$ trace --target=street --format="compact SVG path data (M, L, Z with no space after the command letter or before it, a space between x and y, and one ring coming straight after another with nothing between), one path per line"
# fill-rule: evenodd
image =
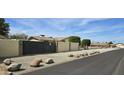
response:
M66 63L61 64L39 70L27 73L24 74L27 75L119 75L124 74L124 49L119 49L121 50L115 50L108 52L100 54L85 58L81 59L77 59L77 60Z

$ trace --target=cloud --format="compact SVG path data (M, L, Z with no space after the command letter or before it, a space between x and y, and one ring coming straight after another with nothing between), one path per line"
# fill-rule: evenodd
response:
M98 25L88 28L88 27L84 30L76 32L74 33L77 34L87 34L100 33L104 33L102 32L106 33L107 32L118 33L122 32L124 28L124 23L119 23L121 24L116 24L111 26L107 25L103 25L102 23L102 25ZM91 22L91 21L90 20L90 22ZM89 23L88 22L88 24L89 24ZM121 29L121 30L120 31L120 29Z
M117 34L124 34L123 29L124 31L124 20L122 19L116 19L100 18L33 18L27 19L29 18L25 18L19 19L21 18L16 18L14 19L8 19L8 21L11 25L11 33L25 33L29 35L38 35L43 34L51 36L62 36L77 35L82 37L83 38L89 38L99 40L107 40L110 36L114 41L114 36L117 36Z
M79 25L82 26L84 26L90 24L91 22L98 21L107 20L109 18L87 18L83 19Z

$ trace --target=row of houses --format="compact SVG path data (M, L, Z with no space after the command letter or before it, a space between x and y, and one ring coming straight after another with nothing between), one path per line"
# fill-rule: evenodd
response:
M40 35L42 36L33 36L28 38L28 40L23 40L9 39L1 38L0 41L0 57L6 57L19 56L26 55L35 54L50 53L60 52L75 51L79 50L79 43L76 43L68 42L68 38L57 38L47 37Z
M124 48L124 44L120 43L119 42L116 46L120 48Z
M69 42L69 37L54 37L56 38L50 37L46 37L45 35L41 35L39 36L32 36L27 39L30 41L35 41L46 42L44 41L49 42L61 41L64 42Z
M5 37L1 35L0 36L0 57L9 56L15 56L28 55L33 54L50 53L61 52L72 51L76 51L80 49L79 43L75 43L69 42L69 37L57 37L55 38L51 37L47 37L43 35L37 36L32 36L30 37L26 40L20 40L12 39L8 39ZM106 42L91 42L91 46L90 44L89 48L100 48L117 47L121 47L121 48L124 46L115 44L109 44Z
M47 37L43 35L39 36L33 36L28 38L28 40L32 41L36 41L45 42L45 41L50 42L58 42L56 41L60 42L58 41L65 42L69 42L69 37L57 37L55 38L51 37ZM108 42L98 42L92 41L90 47L88 48L103 48L116 47L116 45L114 44L108 44Z
M110 44L107 42L98 42L92 41L91 46L90 44L90 48L111 48L109 47L113 48L116 47L116 44Z
M46 37L45 35L42 35L38 36L32 36L28 38L29 41L33 41L44 42L55 42L59 41L64 42L69 42L69 37L54 37L56 38L50 37ZM116 47L116 45L119 46L116 44L108 44L108 42L98 42L92 41L90 47L91 48L105 48L112 47ZM6 39L4 38L6 37L2 36L1 35L2 39Z

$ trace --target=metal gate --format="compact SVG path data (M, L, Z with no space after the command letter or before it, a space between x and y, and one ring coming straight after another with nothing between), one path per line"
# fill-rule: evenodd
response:
M23 41L23 45L22 43L23 47L23 55L33 54L37 54L48 53L52 53L56 52L56 44L55 43L43 42L27 41Z

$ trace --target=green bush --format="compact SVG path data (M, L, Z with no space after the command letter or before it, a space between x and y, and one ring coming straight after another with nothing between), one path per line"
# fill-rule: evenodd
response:
M90 46L91 42L91 40L89 39L83 39L81 43L81 44L82 47L86 47Z
M69 42L74 42L79 43L79 46L81 44L81 40L79 36L70 36L69 38Z

